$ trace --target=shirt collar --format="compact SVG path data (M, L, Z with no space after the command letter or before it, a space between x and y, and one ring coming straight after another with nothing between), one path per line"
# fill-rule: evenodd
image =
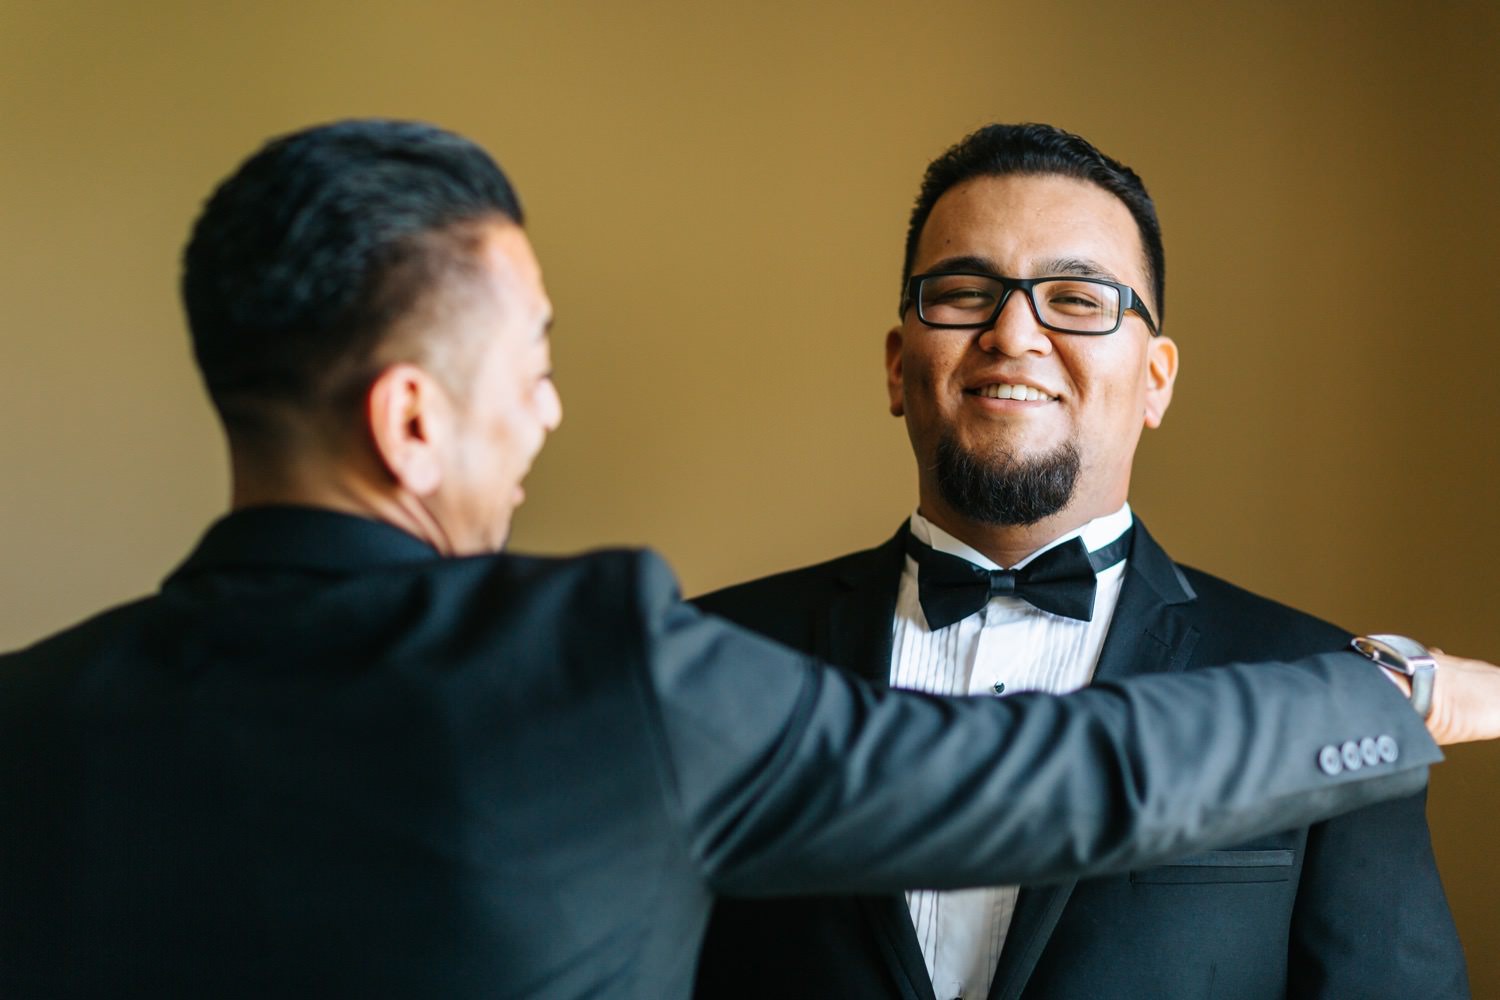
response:
M1133 514L1127 501L1115 512L1090 520L1083 525L1048 542L1010 568L1021 568L1041 554L1075 537L1081 537L1088 550L1092 552L1104 547L1119 538L1133 524ZM961 557L982 568L989 570L1005 569L981 553L930 522L917 510L911 515L910 529L913 536L936 550Z

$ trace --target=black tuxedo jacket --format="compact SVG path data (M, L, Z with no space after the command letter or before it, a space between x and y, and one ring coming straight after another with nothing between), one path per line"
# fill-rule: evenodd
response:
M1331 821L1259 837L1161 865L1100 878L1022 888L990 994L995 999L1173 998L1269 1000L1285 996L1356 1000L1466 997L1464 960L1433 860L1421 794L1354 812ZM723 900L716 906L701 961L697 995L705 1000L747 997L937 1000L901 894L756 901ZM1123 587L1095 675L1096 685L1148 673L1169 675L1246 659L1286 659L1344 647L1349 635L1318 620L1172 562L1138 521ZM903 529L882 547L700 597L700 606L854 672L876 686L888 681L894 612L903 560ZM1286 720L1267 715L1238 721L1284 732ZM1219 734L1211 724L1200 734L1204 754L1211 753Z
M394 527L326 511L285 508L239 511L217 524L160 592L0 659L0 997L573 997L662 999L687 996L713 893L892 892L911 884L966 885L1125 869L1418 790L1437 751L1395 688L1350 654L1226 673L1214 682L1180 677L1064 698L952 699L885 693L681 604L666 566L646 552L605 552L568 560L494 555L449 560ZM1314 766L1320 744L1379 728L1401 741L1397 762L1330 777ZM1226 756L1199 760L1181 751L1215 712L1224 714ZM1033 767L1054 745L1069 748L1069 767ZM1231 720L1284 717L1280 735Z

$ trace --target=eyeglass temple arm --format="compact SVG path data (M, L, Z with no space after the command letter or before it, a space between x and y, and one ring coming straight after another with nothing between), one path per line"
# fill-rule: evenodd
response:
M1160 332L1153 318L1141 298L1128 286L1122 286L1124 292L1128 299L1124 306L1125 310L1133 310L1144 320L1152 336L1159 336Z

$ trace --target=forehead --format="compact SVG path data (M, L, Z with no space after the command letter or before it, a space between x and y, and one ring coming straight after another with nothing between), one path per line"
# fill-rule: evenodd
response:
M1078 258L1096 262L1139 291L1146 292L1144 252L1137 226L1128 208L1118 198L1091 182L1058 175L1007 175L971 178L944 193L937 201L920 235L913 263L914 273L929 270L954 257L977 257L990 260L1001 272L1014 277L1036 277L1045 266L1062 259Z

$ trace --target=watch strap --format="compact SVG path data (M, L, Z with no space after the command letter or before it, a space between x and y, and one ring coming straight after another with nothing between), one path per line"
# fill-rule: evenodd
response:
M1406 677L1410 686L1410 700L1414 709L1424 718L1431 714L1437 665L1436 660L1426 646L1408 637L1392 634L1377 634L1365 636L1358 636L1351 640L1351 647L1380 666Z

